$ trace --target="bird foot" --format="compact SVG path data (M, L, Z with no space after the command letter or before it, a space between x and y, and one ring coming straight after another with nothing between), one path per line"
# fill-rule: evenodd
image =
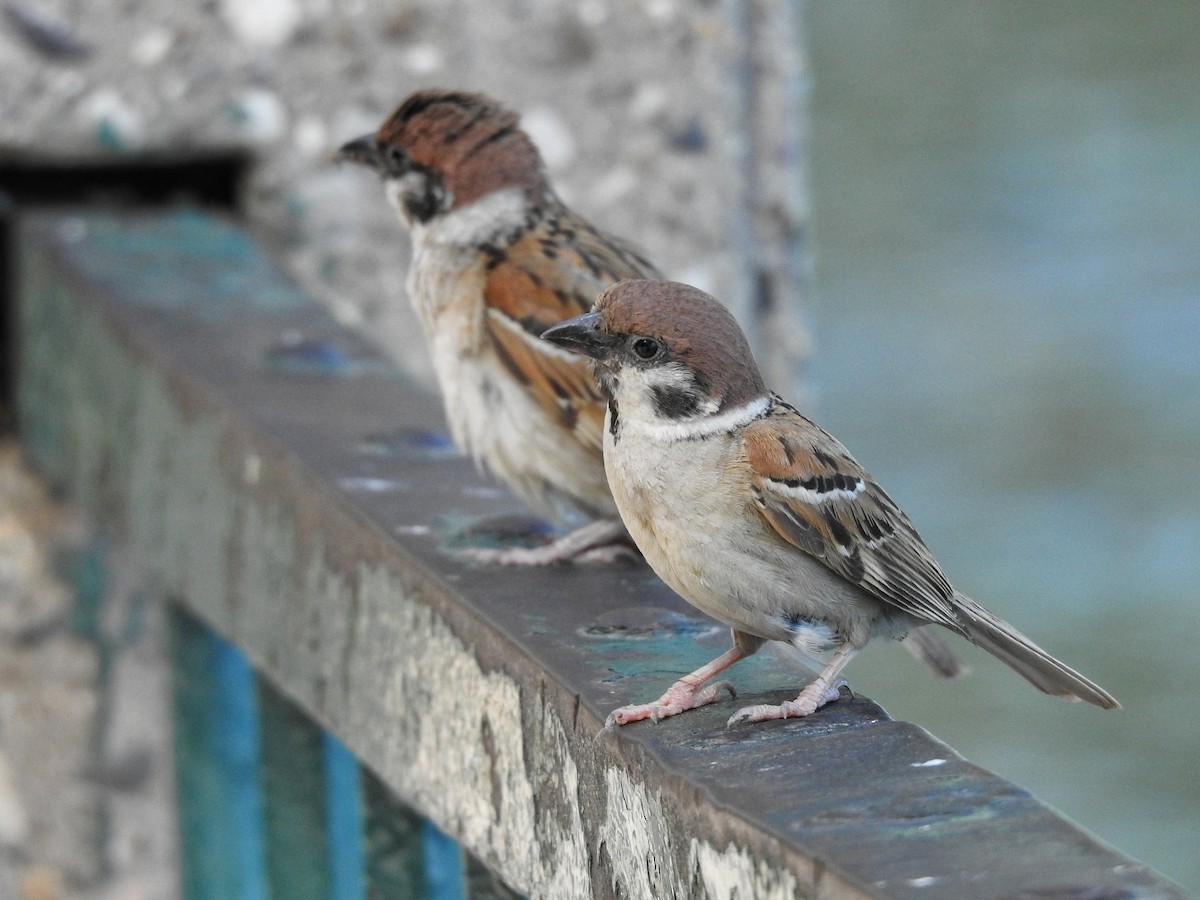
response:
M611 544L593 547L577 554L573 557L569 557L568 561L583 564L611 564L622 560L638 563L642 558L639 552L630 544L626 542L616 542Z
M458 555L479 564L488 565L523 566L545 566L558 563L607 564L623 559L635 561L640 558L636 551L627 543L616 543L579 549L560 540L556 540L541 546L530 547L487 548L483 547L465 548L458 551Z
M732 684L726 681L715 682L699 689L681 680L675 684L661 697L652 703L626 706L617 709L610 713L605 722L604 728L601 733L613 730L617 727L648 718L656 723L660 720L687 710L710 704L718 700L723 692L728 692L730 697L736 697L736 691Z
M818 681L806 686L797 698L778 705L756 705L743 708L734 713L728 721L727 728L740 724L807 716L828 703L837 700L842 686L850 687L845 679L839 679L833 686L827 687Z
M498 548L486 547L469 547L458 551L460 556L481 564L493 564L513 566L543 566L559 563L611 563L623 558L635 561L641 558L630 542L620 521L615 519L598 519L540 546L529 547L519 546Z

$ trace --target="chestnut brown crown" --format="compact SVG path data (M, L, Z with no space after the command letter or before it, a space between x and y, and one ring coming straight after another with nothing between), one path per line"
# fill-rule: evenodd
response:
M549 189L541 157L527 134L518 127L518 115L484 94L432 89L418 91L407 97L370 140L375 152L374 166L385 175L401 175L414 169L439 177L455 208L472 202L495 190L518 186L532 198Z
M722 407L748 402L768 393L744 332L724 305L704 291L683 283L653 280L622 281L599 295L594 308L599 315L598 329L612 338L620 336L638 336L661 342L664 361L676 361L688 367L712 397L720 399Z

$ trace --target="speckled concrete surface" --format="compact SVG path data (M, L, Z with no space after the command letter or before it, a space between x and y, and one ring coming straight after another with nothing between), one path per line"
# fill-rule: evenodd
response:
M219 0L196 5L153 0L10 0L0 23L0 153L56 158L221 148L248 149L256 158L246 199L251 218L311 294L328 303L344 322L368 328L410 370L428 375L428 361L402 290L408 242L371 177L328 162L334 147L375 127L408 92L425 85L485 90L521 111L565 200L600 226L640 243L666 273L716 293L752 320L767 270L776 315L763 327L788 365L807 354L807 343L797 311L801 256L789 252L799 245L805 215L802 183L804 62L794 3L685 3L678 0L514 0L435 2L292 0Z

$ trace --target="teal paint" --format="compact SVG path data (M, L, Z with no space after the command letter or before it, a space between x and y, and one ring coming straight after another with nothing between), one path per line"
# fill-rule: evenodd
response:
M101 625L105 599L107 595L109 578L106 562L106 541L101 537L97 536L78 552L64 561L63 566L74 589L74 596L70 616L71 628L87 639L99 642L103 639Z
M162 215L118 219L97 214L82 214L66 221L67 238L74 246L73 260L80 273L136 305L184 312L204 318L223 318L240 312L283 313L298 311L307 301L249 236L229 221L195 210L182 209Z
M330 898L334 900L360 900L365 896L364 817L360 768L358 762L342 742L328 731L322 734L325 820L329 852Z
M253 673L244 655L194 618L176 609L170 619L176 747L176 772L180 834L181 890L184 900L267 900L266 857L263 839L263 801L259 770L259 724Z
M418 898L424 895L423 854L421 835L422 819L399 801L389 788L373 772L363 769L363 797L365 814L366 876L367 896L381 900L396 898Z
M424 897L428 900L466 900L465 884L464 855L459 844L439 830L432 822L425 819L422 823L421 832L422 856L424 872Z
M390 431L373 434L362 439L356 446L356 453L369 457L401 459L415 461L435 461L452 458L460 455L449 436L443 433L411 428L398 428Z
M323 739L319 727L264 679L259 679L257 692L260 712L261 781L263 786L266 864L271 897L292 900L326 900L330 895L329 848L326 830Z

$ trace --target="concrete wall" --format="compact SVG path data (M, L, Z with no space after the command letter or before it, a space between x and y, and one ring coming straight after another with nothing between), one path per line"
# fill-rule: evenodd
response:
M639 242L669 275L711 290L732 306L749 329L772 335L766 362L776 385L792 378L807 348L801 320L805 63L799 32L799 1L551 0L348 0L219 0L182 4L166 0L11 0L0 24L0 156L24 152L38 159L221 148L248 149L256 159L245 203L251 218L309 292L328 303L342 321L368 328L410 369L427 373L427 361L402 292L408 243L369 175L327 162L338 143L372 129L408 92L427 85L485 90L521 111L564 198L598 225Z

